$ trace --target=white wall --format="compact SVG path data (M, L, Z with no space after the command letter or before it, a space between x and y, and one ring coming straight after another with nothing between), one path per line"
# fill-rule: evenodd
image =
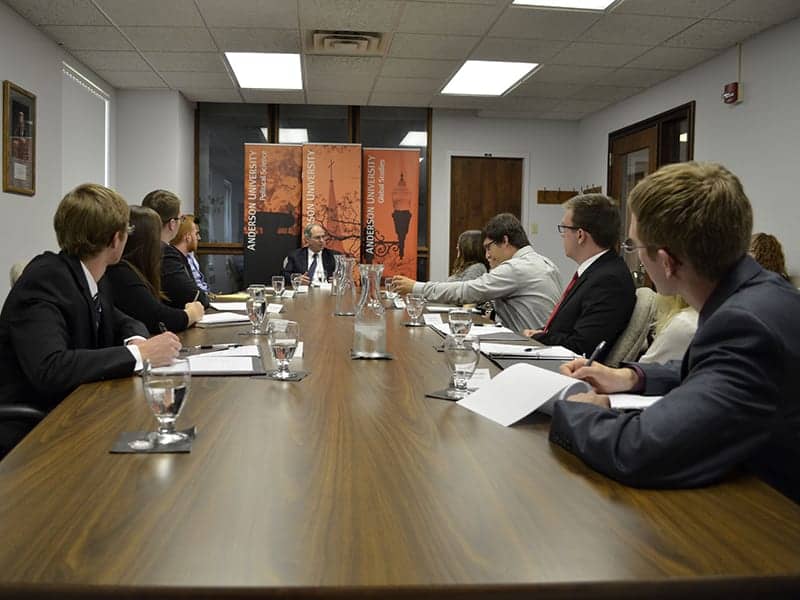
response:
M65 192L62 187L62 61L67 60L105 89L112 89L105 82L67 55L54 43L3 3L0 3L0 80L9 80L34 94L36 98L36 194L32 197L0 192L0 302L4 301L9 289L8 273L11 265L20 260L27 260L46 249L57 250L52 223L55 208ZM75 139L71 148L72 152L83 153L82 139Z
M743 44L743 102L738 105L725 105L720 98L724 84L737 80L738 52L734 48L709 61L636 96L589 117L581 122L579 131L580 171L590 180L602 181L605 191L607 143L610 132L692 100L696 100L695 159L722 163L740 177L754 208L754 230L772 233L782 241L786 253L789 272L796 275L800 270L800 246L796 242L800 225L800 199L797 192L800 126L800 18L756 36Z
M146 194L155 189L165 189L175 192L181 199L183 212L193 212L194 202L194 106L175 91L142 91L118 90L117 95L116 131L117 135L117 189L130 204L139 204Z
M437 110L433 113L430 226L430 280L443 280L448 276L450 213L450 158L455 155L480 156L489 153L496 157L521 157L525 159L522 220L534 249L552 259L561 268L562 280L566 281L574 270L575 264L564 256L561 240L555 228L564 213L560 205L541 205L536 203L537 189L574 189L591 182L581 176L575 159L578 131L577 122L563 121L499 119L478 118L463 112ZM532 233L534 227L538 228L538 234Z

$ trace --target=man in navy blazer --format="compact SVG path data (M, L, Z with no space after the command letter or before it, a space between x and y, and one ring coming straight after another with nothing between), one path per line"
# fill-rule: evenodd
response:
M80 384L98 380L129 376L148 359L155 365L168 364L181 348L180 340L171 332L148 339L147 327L115 308L101 280L107 267L119 261L129 234L129 206L119 194L100 185L84 184L69 192L60 202L54 218L54 225L61 253L46 252L31 261L8 295L0 316L0 405L31 404L46 413ZM0 424L0 457L20 440L31 427L28 423L4 420Z
M562 239L566 256L578 264L576 273L565 288L561 298L541 330L524 330L525 334L547 345L562 345L579 354L590 356L601 341L606 344L596 358L602 360L629 322L635 303L635 287L627 265L617 253L619 243L620 221L619 209L611 198L601 194L585 194L572 197L566 204L562 222L557 226Z
M711 163L684 163L666 166L642 180L630 194L631 226L624 250L637 253L660 293L679 294L700 313L697 332L683 359L663 365L627 364L616 370L578 358L562 366L562 372L590 382L597 393L580 394L554 404L550 440L579 456L590 466L616 480L636 487L675 488L708 485L739 468L752 472L800 503L800 400L794 375L800 360L800 293L777 275L765 271L747 254L752 228L752 208L737 177L721 166ZM620 412L609 409L608 393L627 391L664 396L643 412Z
M325 248L327 236L322 226L316 223L311 223L304 228L304 237L306 246L289 253L284 262L283 273L287 286L291 281L291 274L298 273L302 275L301 282L305 286L311 283L319 284L326 281L333 276L335 268L335 252ZM312 264L314 270L311 272Z

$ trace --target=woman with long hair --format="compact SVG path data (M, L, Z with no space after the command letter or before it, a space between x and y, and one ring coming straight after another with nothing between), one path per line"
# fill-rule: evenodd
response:
M654 329L654 338L647 350L637 362L648 363L665 363L669 361L682 359L697 329L698 317L697 311L690 307L682 296L656 294L657 314Z
M161 266L161 253L160 238L162 225L161 220L156 212L149 208L137 206L130 206L130 222L135 229L129 236L120 262L108 268L104 279L112 292L115 306L130 316L144 323L150 332L155 334L159 333L163 324L169 331L178 332L184 330L203 317L204 311L202 304L197 301L186 303L184 309L167 306L163 301L167 299L161 288L160 278Z
M781 244L775 236L761 232L753 235L751 239L749 254L763 267L780 275L784 280L789 281L789 277L787 272L784 255Z
M456 259L454 263L452 274L448 277L447 281L464 281L474 279L486 273L488 269L488 264L485 257L485 252L482 246L483 236L481 230L467 230L461 233L457 241L456 252Z

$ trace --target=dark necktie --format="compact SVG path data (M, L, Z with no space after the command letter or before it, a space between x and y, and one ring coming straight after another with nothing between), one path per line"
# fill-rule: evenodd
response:
M574 286L578 278L578 274L576 271L572 278L564 290L561 297L558 302L555 306L544 327L544 332L548 331L550 325L558 311L561 305L567 296L570 291Z
M309 279L313 279L315 271L317 266L318 258L318 253L314 253L312 259L313 257L313 259L309 268Z
M97 293L92 298L95 310L95 330L99 332L99 328L102 316L102 307L100 299Z

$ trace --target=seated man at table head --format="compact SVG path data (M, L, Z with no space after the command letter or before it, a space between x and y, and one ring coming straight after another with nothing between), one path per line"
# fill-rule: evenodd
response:
M185 239L189 232L189 227L182 223L181 226L172 241L173 245L186 254L188 264L193 278L199 289L208 294L211 290L200 267L196 254L201 236L199 218L193 215L186 215L187 219L191 218L191 229L194 235L193 242L186 239L186 252L175 242L183 236Z
M619 244L620 220L619 209L611 198L601 194L585 194L572 197L565 205L565 211L558 229L561 236L566 256L577 263L577 270L565 288L560 300L541 329L528 329L523 333L545 344L564 346L575 352L589 357L603 340L606 346L595 359L602 360L629 322L635 303L635 289L629 269L616 250Z
M327 282L328 278L333 276L336 264L334 257L336 253L326 248L327 235L323 227L317 223L311 223L304 228L303 234L305 246L289 253L284 261L283 274L288 285L291 281L291 275L295 273L301 274L301 284L306 285Z
M719 164L691 162L669 165L644 178L631 192L628 203L632 212L627 250L635 250L660 293L679 294L700 313L697 331L682 361L673 361L664 365L634 363L615 370L580 358L562 365L562 372L590 382L597 393L581 394L555 404L549 439L581 457L588 465L621 482L638 487L671 488L700 486L713 483L737 468L749 470L800 502L800 401L793 373L800 361L800 293L785 281L766 271L747 254L753 221L751 205L738 178ZM628 391L665 396L642 412L619 412L609 409L608 393Z
M422 294L427 300L449 304L479 303L493 300L497 317L503 325L513 330L520 331L532 324L537 328L544 325L560 294L561 285L558 269L548 258L536 253L530 245L522 224L515 216L509 213L501 213L489 220L483 231L483 248L491 270L476 279L453 282L417 282L406 277L398 276L393 278L394 289L401 294L413 293Z
M198 287L192 275L186 256L170 243L176 235L181 224L185 219L181 212L180 199L173 193L166 190L154 190L146 195L142 202L142 206L153 209L159 216L162 222L161 239L162 245L161 284L169 305L176 308L184 308L188 302L198 301L207 309L210 305L208 295Z
M45 252L32 260L9 293L0 314L0 405L27 403L47 412L82 383L131 375L146 359L157 365L166 364L178 354L181 345L174 333L166 333L147 339L148 332L144 325L115 308L99 283L107 268L120 260L129 232L129 207L121 196L112 190L96 184L84 184L65 194L55 213L54 226L61 253ZM8 450L26 434L30 425L4 420L0 425L0 455Z

